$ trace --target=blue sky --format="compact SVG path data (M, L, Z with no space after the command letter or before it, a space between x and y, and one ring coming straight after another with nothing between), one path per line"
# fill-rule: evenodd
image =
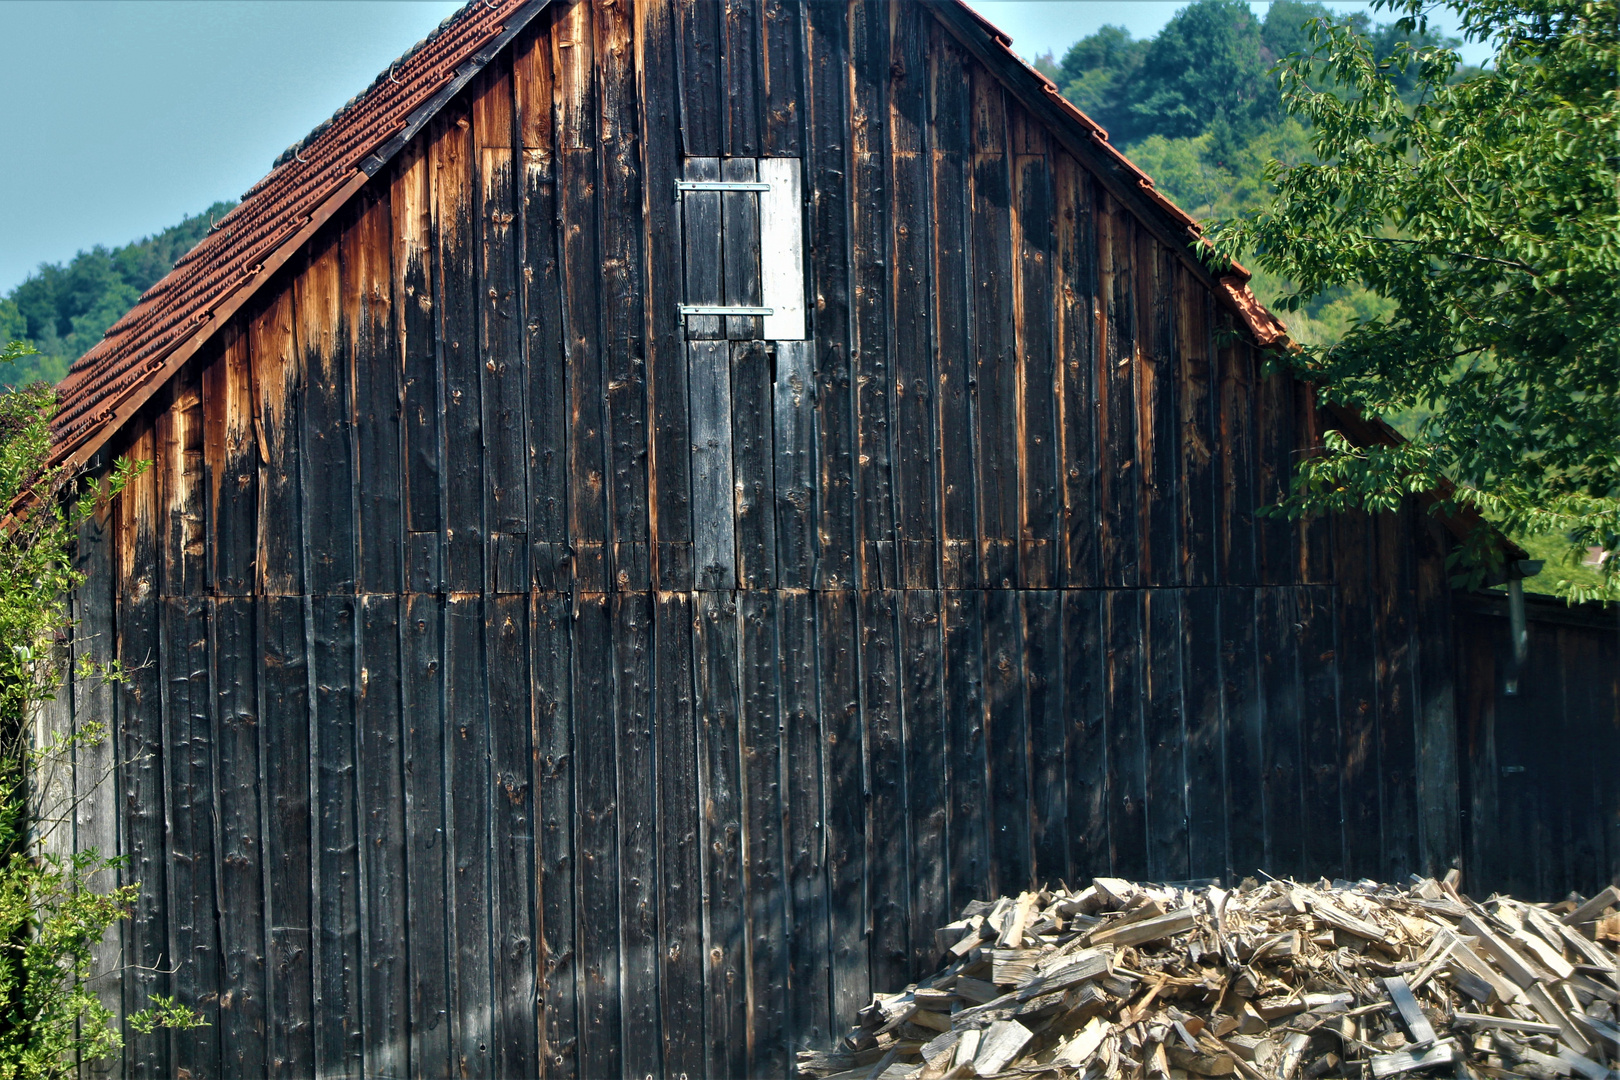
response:
M11 0L0 4L0 40L7 43L0 75L0 291L9 290L42 262L57 262L98 243L116 245L156 232L217 200L236 198L264 174L281 149L303 136L460 5L446 0L210 0ZM974 0L974 6L1012 36L1021 55L1057 52L1106 23L1124 24L1137 37L1153 35L1186 0Z

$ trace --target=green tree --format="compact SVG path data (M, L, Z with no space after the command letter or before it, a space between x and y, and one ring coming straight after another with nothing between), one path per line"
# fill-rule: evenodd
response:
M1591 546L1620 547L1620 242L1616 147L1620 129L1620 4L1615 0L1447 0L1469 37L1495 46L1493 67L1459 77L1460 60L1452 48L1403 40L1427 31L1422 0L1385 1L1401 13L1398 42L1386 53L1348 21L1316 21L1309 51L1284 63L1280 83L1287 110L1308 122L1315 160L1268 167L1275 194L1267 206L1219 225L1212 233L1221 256L1247 255L1264 270L1293 284L1277 304L1288 311L1333 290L1362 287L1386 302L1385 310L1354 321L1336 342L1303 346L1289 358L1332 398L1380 415L1415 413L1424 416L1400 448L1357 449L1337 437L1298 470L1287 508L1292 514L1342 506L1388 507L1407 492L1453 488L1440 507L1473 506L1511 534L1562 536L1572 565ZM1609 559L1601 587L1566 580L1558 586L1569 597L1620 596L1620 559ZM1481 531L1463 554L1475 580L1488 570L1493 550ZM1414 80L1416 97L1402 95L1402 79Z
M45 746L35 743L31 720L64 684L58 639L69 628L65 597L82 581L67 556L78 525L102 499L116 495L136 469L120 461L106 481L79 491L71 473L46 465L57 398L48 384L34 383L0 397L0 504L7 512L0 530L0 1080L56 1080L75 1074L76 1063L116 1052L122 1037L90 987L92 950L110 925L127 915L138 884L100 893L90 886L95 875L119 864L89 850L64 858L47 850L48 835L70 815L72 806L48 806L35 779L58 766L81 746L104 739L104 729L92 722L79 723L71 735L56 735ZM154 1006L126 1018L137 1030L198 1024L199 1018L170 999L154 997ZM117 680L120 672L86 664L78 677ZM15 341L0 352L0 362L9 364L29 351Z

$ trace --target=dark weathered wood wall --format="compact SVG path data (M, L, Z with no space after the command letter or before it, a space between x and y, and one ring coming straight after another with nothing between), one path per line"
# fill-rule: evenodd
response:
M1437 525L1414 511L1299 526L1257 515L1322 428L1309 388L1263 369L1195 264L1031 117L922 4L587 2L556 5L281 274L124 436L118 451L155 463L82 540L79 648L122 658L133 674L116 692L77 687L72 710L117 720L116 834L104 813L82 831L123 853L143 895L122 934L122 1010L169 991L206 1013L209 1028L129 1039L129 1075L788 1075L793 1048L826 1042L869 997L931 961L932 929L972 897L1101 872L1162 879L1253 873L1404 876L1458 852L1450 610ZM805 346L731 342L731 430L694 437L674 183L686 158L802 157L812 338ZM709 436L729 442L735 485L736 580L702 582L692 554Z

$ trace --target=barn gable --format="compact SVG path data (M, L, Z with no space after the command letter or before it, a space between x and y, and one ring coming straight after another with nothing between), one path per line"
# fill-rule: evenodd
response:
M1189 224L966 8L907 2L539 0L469 6L288 159L69 376L59 428L63 459L155 462L81 538L77 649L130 666L120 688L80 685L57 721L114 716L116 804L87 817L81 835L126 856L143 895L106 959L132 965L107 1001L130 1012L161 991L205 1010L210 1028L131 1041L121 1069L158 1075L789 1075L793 1050L826 1044L860 1006L935 960L933 930L974 897L1098 873L1167 880L1267 872L1389 877L1442 866L1460 849L1447 537L1417 509L1296 523L1256 515L1329 422L1306 385L1261 364L1280 331L1232 274L1217 280L1189 251Z

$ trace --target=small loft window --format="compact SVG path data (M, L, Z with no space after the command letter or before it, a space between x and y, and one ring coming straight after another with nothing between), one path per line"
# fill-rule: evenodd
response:
M680 311L688 340L802 340L805 336L805 295L803 261L802 163L796 158L687 158L677 188L683 232L684 298Z

